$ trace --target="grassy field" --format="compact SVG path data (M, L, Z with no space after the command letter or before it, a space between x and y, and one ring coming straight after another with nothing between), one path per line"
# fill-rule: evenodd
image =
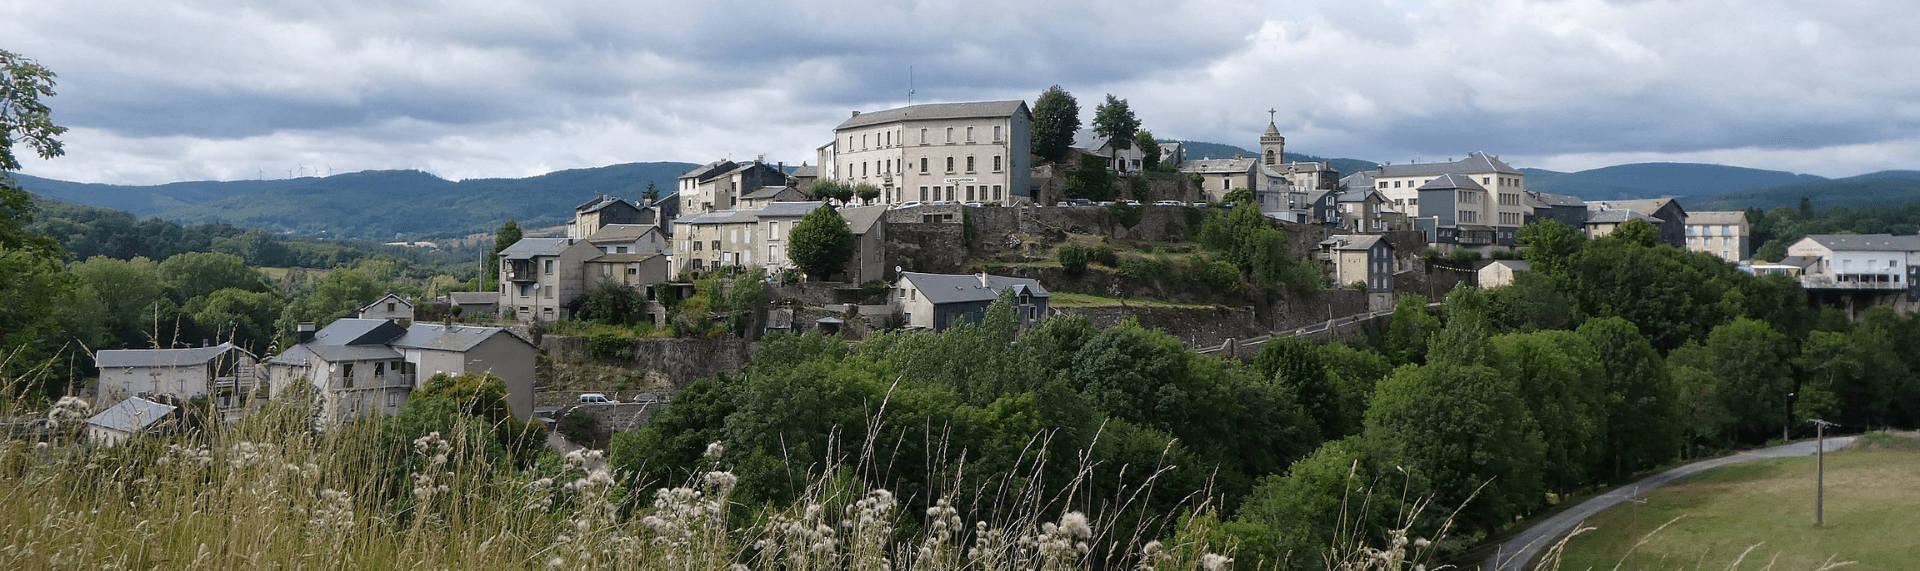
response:
M1645 494L1646 504L1622 504L1586 522L1595 529L1570 541L1562 569L1664 569L1813 570L1829 562L1854 561L1849 570L1900 570L1920 567L1920 497L1920 440L1879 437L1861 441L1851 449L1826 455L1825 527L1813 527L1815 460L1811 457L1776 460L1719 468Z
M1214 305L1170 302L1146 299L1132 298L1125 299L1073 292L1056 291L1051 293L1049 304L1055 307L1118 307L1122 306L1137 307L1168 307L1191 308L1210 308Z

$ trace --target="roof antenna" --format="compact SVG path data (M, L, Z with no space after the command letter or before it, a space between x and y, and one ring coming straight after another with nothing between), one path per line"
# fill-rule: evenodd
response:
M913 66L910 65L909 72L909 89L907 95L907 106L912 107L912 100L915 93L914 87L914 79Z

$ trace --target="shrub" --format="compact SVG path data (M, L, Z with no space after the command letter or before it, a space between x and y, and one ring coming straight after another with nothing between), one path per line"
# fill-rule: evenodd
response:
M1193 273L1195 278L1209 287L1218 291L1229 292L1239 290L1239 271L1229 263L1205 257L1194 257L1193 262Z
M603 435L600 426L598 419L582 410L575 408L556 422L556 429L571 442L586 447L600 449L605 448L610 435Z
M1143 215L1144 208L1140 206L1134 206L1123 204L1115 204L1108 207L1109 212L1113 215L1117 223L1126 228L1132 228L1140 223Z
M1464 266L1480 259L1481 255L1478 251L1464 248L1456 250L1449 255L1449 261L1454 264Z
M1117 268L1119 264L1117 255L1114 249L1110 245L1102 244L1093 249L1091 257L1092 261L1097 262L1110 268Z
M635 338L629 335L611 331L601 331L588 334L584 339L585 347L589 355L596 358L618 360L624 360L631 357Z
M1067 244L1059 247L1057 251L1057 257L1066 274L1073 276L1084 275L1089 259L1093 255L1088 247L1071 244Z
M1120 274L1127 279L1139 282L1150 282L1164 274L1166 270L1165 265L1156 260L1144 259L1130 259L1120 263L1118 270Z

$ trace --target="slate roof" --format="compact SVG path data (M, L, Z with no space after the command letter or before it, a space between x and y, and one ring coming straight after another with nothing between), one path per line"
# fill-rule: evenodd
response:
M461 352L469 350L495 336L505 334L523 342L527 342L507 329L495 327L481 327L461 325L423 324L417 323L407 329L406 334L390 343L395 347L424 349Z
M587 241L597 244L634 241L643 238L650 232L659 232L658 227L648 224L608 224L595 232Z
M728 210L721 210L712 212L690 214L675 220L674 224L690 225L736 223L758 223L758 218L754 211Z
M499 298L499 294L495 292L449 292L449 300L456 305L485 305L496 304Z
M1443 174L1420 186L1417 190L1427 191L1438 190L1460 190L1458 189L1485 191L1485 187L1476 182L1469 176L1462 174L1447 173Z
M562 238L524 238L500 252L500 256L507 259L524 259L541 256L555 256L559 255L572 246L578 239Z
M335 321L316 332L313 340L303 345L343 346L356 345L372 345L383 344L403 334L405 329L386 319L344 318Z
M1495 172L1510 174L1524 174L1495 157L1487 155L1482 152L1472 152L1466 158L1458 161L1437 163L1417 163L1394 165L1381 165L1377 170L1378 176L1387 177L1420 176L1436 176L1449 173L1460 174Z
M839 213L846 222L851 232L856 235L862 235L870 231L888 210L886 206L868 206L840 208Z
M760 217L801 217L819 208L825 202L817 201L807 201L803 202L776 202L768 203L758 210L745 212Z
M1111 138L1098 135L1093 129L1082 129L1075 132L1073 142L1071 147L1088 151L1096 151L1107 146Z
M1806 256L1785 256L1778 263L1781 265L1788 265L1802 268L1803 270L1812 266L1818 262L1818 258Z
M164 420L177 408L173 406L154 402L138 397L129 398L87 419L89 424L130 433L144 429Z
M804 163L792 171L791 176L798 178L818 178L818 169L816 166L808 165Z
M1657 213L1674 202L1674 198L1656 198L1654 199L1591 201L1585 202L1589 210L1622 209L1651 214ZM1680 209L1683 216L1685 215L1684 209Z
M1886 234L1874 234L1870 235L1809 235L1804 237L1834 251L1920 251L1920 236L1897 236Z
M1585 207L1586 203L1577 197L1529 191L1527 195L1532 198L1536 199L1546 206L1576 206Z
M1587 221L1588 224L1624 223L1629 220L1635 219L1644 220L1659 226L1663 221L1633 210L1615 209L1614 210L1590 211Z
M230 343L223 343L217 346L198 348L170 349L100 350L95 353L96 364L100 369L126 367L168 367L203 364L228 351L240 349Z
M362 313L366 312L369 308L373 308L390 299L391 299L410 308L416 307L413 302L394 293L390 293L381 298L359 309Z
M384 360L396 360L404 358L399 352L384 344L377 345L319 345L303 346L312 354L330 362ZM280 363L276 360L269 362Z
M909 120L930 120L999 117L1009 117L1019 113L1028 113L1025 102L1018 100L1007 101L923 104L855 115L836 127L836 131L846 129L885 123Z
M1739 225L1747 222L1745 211L1700 211L1687 213L1686 224L1693 224Z
M1529 263L1524 260L1494 260L1478 269L1484 269L1491 266L1500 265L1507 267L1514 271L1526 271L1530 269Z
M1323 245L1330 245L1332 250L1339 251L1366 251L1384 239L1379 235L1336 235L1322 242Z
M734 169L736 164L731 161L723 159L706 164L689 171L681 175L680 178L694 178L703 180L709 178L728 172Z
M1339 182L1339 187L1347 190L1372 189L1375 187L1375 182L1376 171L1369 170L1354 173L1342 178Z
M642 252L640 253L605 253L586 260L589 262L612 263L626 263L641 262L662 255L656 252Z
M756 200L773 198L781 193L790 189L792 187L782 186L766 186L747 194L742 198Z
M1178 166L1181 172L1209 174L1214 173L1244 173L1250 171L1254 166L1256 162L1253 158L1231 158L1227 159L1204 159L1190 160Z
M585 213L594 212L614 205L625 204L629 207L633 207L633 205L627 203L623 199L603 194L577 207L576 211L580 213Z
M1379 193L1370 188L1348 190L1341 192L1336 199L1339 202L1364 202L1370 199L1377 198L1382 201L1386 200Z
M926 299L935 304L989 301L997 299L1000 291L1010 288L1023 288L1034 297L1050 297L1049 293L1034 279L993 276L986 276L986 287L982 287L980 275L959 275L901 272L901 277L914 285Z

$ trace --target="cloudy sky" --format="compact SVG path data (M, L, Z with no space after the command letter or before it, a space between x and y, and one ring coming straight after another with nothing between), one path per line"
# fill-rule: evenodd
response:
M1520 166L1567 170L1649 161L1708 162L1840 177L1887 169L1920 169L1920 20L1909 1L1635 0L1020 1L848 0L811 2L714 0L0 0L0 48L34 58L60 75L54 119L69 128L66 157L27 161L26 173L67 180L129 184L287 177L375 169L421 169L449 179L529 176L562 169L647 161L705 162L722 158L801 162L852 112L905 105L911 80L914 102L1025 99L1057 83L1078 97L1086 119L1107 92L1128 100L1146 127L1161 137L1255 146L1272 108L1293 152L1394 162L1448 160L1480 149Z

